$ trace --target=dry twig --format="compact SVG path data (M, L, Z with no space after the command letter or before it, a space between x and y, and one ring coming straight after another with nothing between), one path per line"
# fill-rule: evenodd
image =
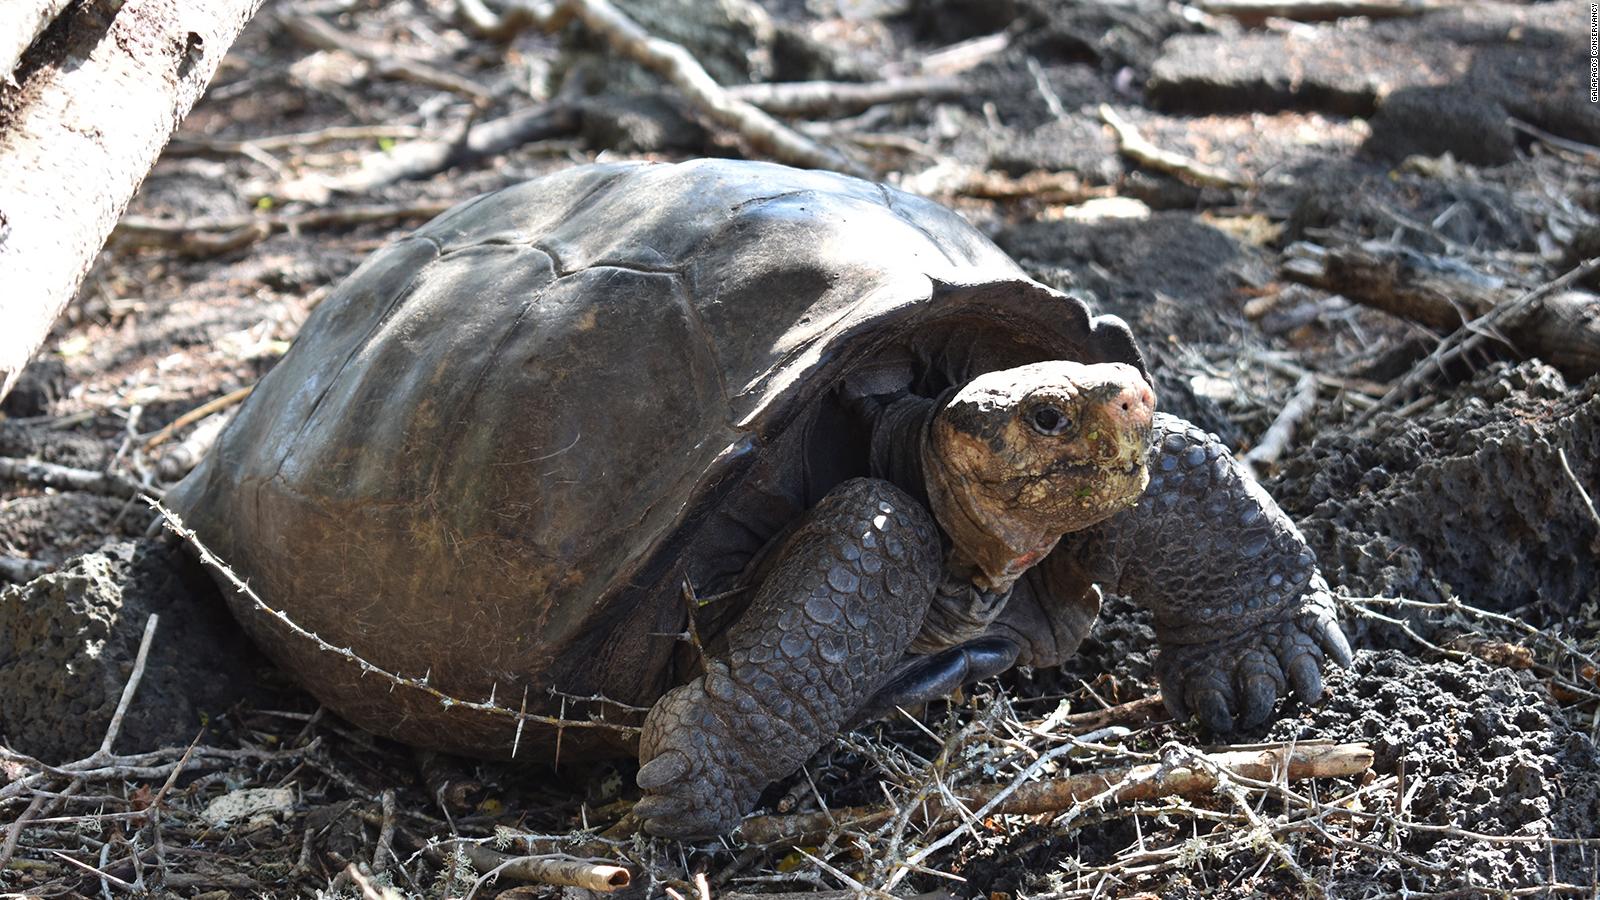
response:
M26 583L53 570L55 566L43 561L19 557L3 556L0 560L0 579L19 584Z
M719 85L683 46L652 36L607 0L557 0L549 4L514 3L504 16L496 17L478 0L457 0L457 13L478 34L502 38L532 26L551 33L574 18L607 43L612 50L655 72L684 94L693 107L718 126L740 137L756 152L793 165L834 170L869 178L871 173L844 155L789 128L755 105Z
M125 246L153 247L173 250L186 255L207 256L228 252L250 245L278 232L369 224L388 224L437 216L457 204L456 200L422 200L408 203L340 206L293 213L274 213L192 218L179 221L168 221L128 215L118 223L113 239Z
M487 101L491 95L488 90L464 77L444 71L416 60L397 57L390 46L373 46L368 42L340 31L322 18L312 15L281 17L279 21L288 32L298 40L317 49L343 51L370 65L375 73L382 77L408 81L464 95L479 101Z
M1515 290L1501 279L1469 270L1455 259L1432 257L1374 240L1357 246L1326 248L1303 242L1288 247L1282 271L1287 279L1331 291L1368 306L1441 330L1452 330L1520 300ZM1600 371L1600 297L1580 290L1549 290L1514 314L1500 313L1496 329L1518 353L1538 356L1578 378Z
M1553 280L1528 291L1514 300L1496 305L1451 333L1424 359L1414 366L1373 406L1355 420L1355 427L1363 425L1388 404L1422 386L1437 372L1442 372L1448 364L1479 348L1489 340L1503 341L1503 331L1507 326L1520 322L1541 304L1545 298L1565 289L1573 283L1600 269L1600 256L1586 261Z
M163 517L164 525L188 543L197 553L205 564L221 575L239 593L246 597L257 610L279 622L300 638L308 640L324 651L340 657L359 668L363 674L373 675L397 687L420 691L448 708L458 708L516 721L519 735L523 722L533 722L560 727L593 728L617 731L626 734L638 734L639 727L598 720L573 720L529 713L503 706L493 701L468 701L449 696L423 679L405 677L378 666L358 655L349 647L338 647L293 621L283 612L269 605L201 541L197 535L186 527L176 514L152 500L150 505Z
M167 441L177 432L218 412L233 407L249 396L255 386L249 385L212 399L184 413L157 431L143 442L143 449L148 451Z
M1087 799L1103 793L1117 803L1173 795L1200 795L1215 789L1218 783L1215 772L1205 767L1146 765L1108 769L1060 778L1003 785L979 785L955 789L963 811L976 815L1028 815L1064 811ZM1370 768L1373 752L1361 743L1318 746L1290 746L1206 754L1207 760L1224 771L1249 777L1270 779L1283 770L1291 780L1352 775ZM757 844L814 842L840 827L870 827L889 820L899 811L889 807L857 807L821 813L751 817L740 824L737 834L746 841ZM917 812L918 819L932 821L958 812L932 800ZM1066 752L1073 744L1056 749Z
M164 149L163 156L170 158L207 154L247 153L251 150L268 151L312 146L335 142L417 138L424 134L424 130L416 126L394 125L361 125L357 126L336 126L305 132L270 135L238 140L216 139L193 133L179 135Z
M750 103L737 99L724 90L683 47L650 35L607 0L562 0L561 5L595 34L605 39L612 49L660 75L680 91L700 111L718 125L739 135L757 152L787 163L809 168L829 169L869 178L872 173L836 151L790 129Z
M455 166L463 165L537 141L572 133L578 126L578 111L570 104L557 103L517 112L467 127L457 140L421 139L367 154L353 170L337 175L312 174L279 184L276 192L284 198L319 203L326 202L332 193L360 193L397 181L424 178Z
M1143 137L1134 126L1119 115L1107 104L1101 104L1098 110L1100 118L1116 132L1120 151L1138 163L1169 173L1202 186L1231 187L1245 186L1246 182L1225 170L1204 164L1172 151L1163 150Z
M734 86L725 89L729 96L760 108L773 115L792 116L843 115L862 111L876 105L922 99L934 99L961 96L970 90L966 81L949 76L915 76L864 83L819 81L766 83Z
M1318 386L1317 378L1308 373L1300 377L1290 398L1271 424L1258 443L1240 458L1253 475L1260 477L1263 468L1274 464L1288 447L1293 439L1296 426L1315 408Z
M25 483L39 487L98 494L125 499L134 499L147 494L159 496L160 491L143 485L123 475L113 472L98 472L34 460L0 457L0 479Z
M1572 469L1563 448L1557 448L1558 458L1565 474L1577 492L1589 514L1596 524L1600 526L1600 514L1592 498Z
M1600 164L1600 147L1587 144L1560 137L1514 117L1507 119L1512 128L1522 132L1560 151L1566 152L1591 165Z
M509 856L479 845L466 845L464 851L486 880L502 877L541 884L576 887L600 893L609 893L622 890L630 886L633 877L628 869L610 862L599 862L558 855L541 855L517 857Z
M1197 0L1195 5L1206 13L1227 16L1249 24L1259 24L1269 18L1280 18L1304 22L1320 22L1352 17L1393 18L1417 16L1441 7L1432 0Z

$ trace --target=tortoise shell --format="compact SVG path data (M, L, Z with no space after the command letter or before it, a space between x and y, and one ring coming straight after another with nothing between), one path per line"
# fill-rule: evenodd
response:
M1051 358L1143 364L1125 324L1037 283L960 216L928 200L854 178L747 161L703 160L679 164L620 163L578 167L472 199L372 256L312 313L290 351L261 382L200 466L168 494L170 506L272 606L335 645L464 700L528 698L528 711L556 709L550 689L647 706L679 678L673 661L687 611L680 588L687 575L702 589L738 574L790 518L842 480L867 471L864 441L841 412L840 389L856 378L936 392L981 372ZM454 752L502 755L511 749L510 723L363 675L360 666L314 646L230 591L235 612L260 645L329 707L370 731Z

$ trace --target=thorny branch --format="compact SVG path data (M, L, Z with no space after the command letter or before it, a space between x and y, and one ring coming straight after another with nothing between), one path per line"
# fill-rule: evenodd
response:
M192 546L205 564L220 574L259 611L277 620L299 637L310 641L322 650L343 658L361 669L362 673L374 675L398 687L419 691L433 698L447 708L457 708L513 720L517 723L519 736L523 722L531 722L565 728L591 728L616 731L625 734L638 734L639 727L593 719L573 720L535 714L501 705L492 701L467 701L449 696L423 679L409 678L389 671L359 656L350 647L338 647L296 623L281 611L270 606L217 556L171 511L151 499L150 504L164 519L165 526Z

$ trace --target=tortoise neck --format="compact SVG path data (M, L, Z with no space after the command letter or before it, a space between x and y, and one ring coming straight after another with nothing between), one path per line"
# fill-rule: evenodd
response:
M929 500L924 471L924 448L930 439L931 424L944 398L932 398L906 393L889 398L877 397L865 400L865 411L870 429L870 473L872 477L889 481L909 493L926 507Z

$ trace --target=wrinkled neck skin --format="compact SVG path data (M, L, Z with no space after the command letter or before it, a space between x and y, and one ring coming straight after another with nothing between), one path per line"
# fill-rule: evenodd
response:
M890 481L926 501L938 523L952 543L947 563L950 575L991 594L1005 594L1026 570L1054 549L1062 534L1045 532L1020 521L985 515L978 510L942 465L932 448L931 428L935 416L954 391L934 400L909 394L894 398L871 398L864 409L871 425L871 475Z

